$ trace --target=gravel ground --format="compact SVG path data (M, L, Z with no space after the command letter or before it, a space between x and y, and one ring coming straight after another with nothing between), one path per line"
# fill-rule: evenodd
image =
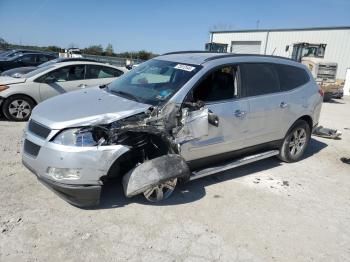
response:
M125 200L120 184L111 184L103 188L102 204L94 209L80 209L72 206L62 200L44 186L27 170L21 164L19 145L25 123L13 123L2 120L0 122L0 261L221 261L350 261L350 165L341 162L340 157L350 157L350 98L324 104L320 121L321 125L338 129L343 132L342 140L331 140L314 137L304 159L298 163L286 164L272 158L242 167L214 176L195 181L179 186L173 196L161 205L150 205L140 197Z

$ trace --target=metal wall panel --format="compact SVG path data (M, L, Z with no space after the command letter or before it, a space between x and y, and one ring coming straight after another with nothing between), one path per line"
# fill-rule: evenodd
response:
M292 47L293 44L298 42L321 43L327 44L325 55L325 61L338 63L337 79L345 79L346 69L350 67L350 29L339 29L333 30L326 30L285 31L259 32L237 32L213 33L213 42L224 43L228 44L230 49L232 41L261 41L260 55L265 53L265 44L267 39L266 52L267 55L275 55L287 57L291 57ZM288 51L285 50L287 45L291 46Z

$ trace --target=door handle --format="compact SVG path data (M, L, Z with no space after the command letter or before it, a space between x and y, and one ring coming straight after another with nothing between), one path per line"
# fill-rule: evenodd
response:
M281 102L280 104L280 108L287 108L288 106L288 104L284 102Z
M88 86L85 84L80 84L78 87L82 88L86 88Z
M235 116L239 118L243 117L247 114L246 113L245 111L238 110L237 109L234 113Z

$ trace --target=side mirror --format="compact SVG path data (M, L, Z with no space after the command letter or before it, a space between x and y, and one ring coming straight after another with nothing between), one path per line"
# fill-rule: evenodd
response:
M56 77L52 75L48 76L44 79L44 82L50 84L48 83L52 83L56 82Z

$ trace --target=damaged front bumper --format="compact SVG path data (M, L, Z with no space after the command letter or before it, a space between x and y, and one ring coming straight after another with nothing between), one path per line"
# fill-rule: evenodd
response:
M35 135L30 132L26 131L23 138L22 153L22 159L23 165L36 175L39 180L68 202L76 206L83 207L97 205L99 202L102 183L101 178L106 175L112 165L118 158L129 150L129 148L121 145L86 147L71 147L60 145L50 142L50 136L45 140ZM75 177L60 177L59 170L74 171Z

